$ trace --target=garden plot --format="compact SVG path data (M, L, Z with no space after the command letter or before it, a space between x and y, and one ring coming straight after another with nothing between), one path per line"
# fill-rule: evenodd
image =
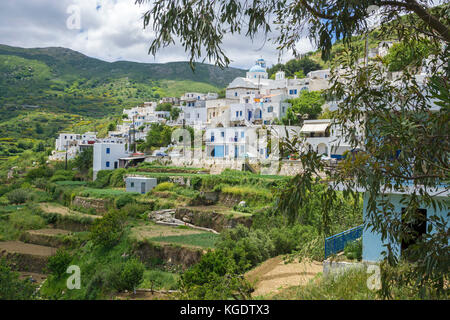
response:
M54 255L58 249L52 247L30 244L18 241L7 241L5 242L0 242L0 252L16 253L23 254L40 256L47 257Z
M40 207L44 212L49 213L54 213L65 216L70 216L81 217L90 219L94 219L101 218L101 216L92 215L90 214L86 214L71 210L68 208L58 204L52 203L42 203L41 202Z
M25 243L18 241L8 241L6 242L0 242L0 257L4 257L10 263L14 270L27 272L42 273L47 265L48 258L56 253L57 248L32 244Z
M66 230L60 229L40 229L36 230L28 230L22 235L20 239L25 242L39 245L55 247L59 247L63 245L63 237L72 233L72 232Z
M150 241L165 244L174 244L187 247L206 248L213 248L215 241L218 237L216 234L182 226L176 227L152 224L135 227L132 230L132 237L139 241L150 240Z

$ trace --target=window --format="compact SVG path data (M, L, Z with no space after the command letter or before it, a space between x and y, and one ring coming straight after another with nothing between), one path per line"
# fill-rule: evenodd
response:
M238 95L238 93L236 91L235 94L236 98Z
M269 106L268 108L268 112L271 113L273 112L273 106Z
M295 89L294 92L295 96L297 93L297 89Z
M244 148L243 144L240 148L240 152L243 153L244 153Z
M245 103L249 103L249 99L245 99Z
M244 138L245 137L245 133L243 130L241 133L241 138Z
M241 112L240 110L239 115L242 116L242 111Z
M223 130L221 133L221 137L224 137L225 136L225 132Z
M134 182L131 182L130 185L131 188L134 188Z
M106 167L109 168L110 167L110 163L108 160L106 163Z
M236 117L240 116L239 115L239 113L240 112L236 111Z
M106 154L110 154L110 148L106 148Z

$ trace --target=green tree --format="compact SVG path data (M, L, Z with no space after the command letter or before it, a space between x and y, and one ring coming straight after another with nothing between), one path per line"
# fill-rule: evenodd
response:
M301 124L302 120L301 117L307 115L308 115L308 119L317 119L318 115L322 112L322 106L325 102L321 92L315 91L302 91L298 98L288 100L287 102L292 105L287 111L283 121L286 124L290 123L292 125Z
M396 43L390 48L388 54L384 57L385 61L388 66L389 70L393 72L404 70L408 68L418 68L422 66L424 59L428 57L432 53L439 52L439 48L432 48L430 43L425 39L421 39L420 41L415 41L415 40Z
M145 270L144 266L139 260L132 258L125 263L121 272L121 280L123 288L127 290L133 290L135 293L135 289L143 279L143 274Z
M106 247L111 247L119 242L124 232L124 228L126 221L126 214L120 211L112 210L102 217L102 219L96 219L91 229L90 236L94 243Z
M165 147L171 143L172 128L166 125L160 123L156 123L151 125L149 132L147 133L146 142L141 146L147 149L158 147Z
M165 111L170 112L172 108L172 103L166 102L167 103L158 104L155 110L158 111Z
M295 75L298 78L304 78L309 72L322 69L322 66L318 63L314 61L307 57L300 59L294 59L290 60L285 64L277 64L267 69L269 77L274 77L275 73L279 71L284 71L287 78L294 78Z
M85 172L89 171L89 169L93 167L93 147L89 147L82 150L77 156L74 160L74 164L80 171L85 173Z
M59 249L55 255L50 257L48 260L47 267L46 267L49 272L58 278L61 278L65 273L66 275L66 271L72 260L72 256L67 251L63 249Z

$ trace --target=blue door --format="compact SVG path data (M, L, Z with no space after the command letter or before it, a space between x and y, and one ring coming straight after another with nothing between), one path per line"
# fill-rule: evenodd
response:
M252 111L248 111L248 120L251 120L252 115Z
M214 149L214 157L223 158L224 156L224 146L215 146Z
M235 146L234 157L237 158L238 157L238 153L239 149L238 151L238 146Z

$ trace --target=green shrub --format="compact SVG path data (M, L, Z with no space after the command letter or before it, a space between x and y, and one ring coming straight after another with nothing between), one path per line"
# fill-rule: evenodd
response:
M157 191L171 191L175 188L175 184L170 182L163 182L159 184L152 190L159 192Z
M360 239L353 241L347 243L344 249L344 254L348 259L361 261L362 257L362 241L363 240Z
M113 210L104 215L102 219L96 219L91 229L91 233L90 235L92 240L95 244L107 247L111 247L120 241L124 231L124 227L126 219L126 215L120 211Z
M48 184L48 179L44 178L38 178L34 180L34 184L37 188L45 190L47 188Z
M45 167L41 167L34 169L32 169L27 172L26 177L29 180L34 180L38 178L48 178L52 176L53 175L53 171L49 168L44 166Z
M110 185L110 178L113 172L112 170L102 170L97 173L97 177L94 183L94 186L98 188L102 188L106 187Z
M6 196L8 200L11 204L18 204L25 203L29 198L29 192L23 189L16 189L7 193Z
M4 258L0 258L0 300L29 300L34 299L36 287L27 279L21 280L19 277L19 273L12 271L10 266L9 266Z
M45 227L45 220L41 217L37 215L35 215L26 210L21 210L11 214L9 217L9 220L14 227L20 230L39 229Z
M123 168L119 168L121 169L114 170L110 176L109 183L110 186L113 187L125 187L124 175L126 174L127 170Z
M151 210L151 206L138 203L134 202L124 205L121 209L121 211L125 213L128 217L132 217L136 218L140 216L146 212L146 211Z
M59 249L54 256L49 257L47 265L47 270L52 274L58 278L61 278L66 272L66 271L72 260L72 256L66 251L62 249Z
M126 290L134 290L138 284L142 282L143 276L145 269L144 265L138 260L133 257L124 263L113 263L107 270L102 278L102 282L103 282L106 288L120 292Z
M133 196L130 194L126 193L122 195L121 195L115 200L115 204L116 208L120 209L126 205L135 202L135 200Z
M123 289L128 290L135 290L136 286L142 281L143 275L145 269L143 264L135 258L128 260L125 264L121 273L121 282Z

